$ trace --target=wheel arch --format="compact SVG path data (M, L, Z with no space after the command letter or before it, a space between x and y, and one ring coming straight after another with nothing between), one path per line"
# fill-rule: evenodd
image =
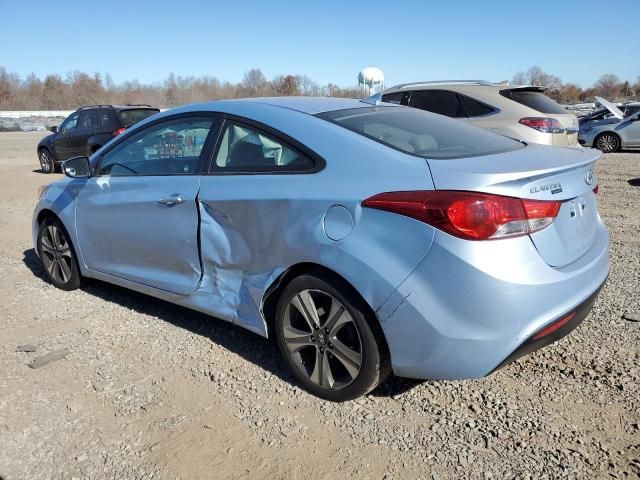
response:
M61 222L64 226L64 224L60 218L54 211L47 208L44 208L38 213L37 218L36 216L38 225L40 225L48 218L54 218Z
M335 271L325 266L311 262L302 262L293 265L288 268L277 277L266 290L262 302L262 312L267 328L267 333L269 338L274 338L274 330L276 311L278 302L280 295L289 283L295 278L301 275L308 274L319 274L325 276L334 277L348 286L352 293L359 299L367 317L371 319L371 325L374 330L374 334L380 339L384 349L384 356L390 360L390 352L386 336L378 317L373 309L356 288L345 278Z
M89 156L92 155L100 149L103 145L99 143L90 143L88 147L88 152Z

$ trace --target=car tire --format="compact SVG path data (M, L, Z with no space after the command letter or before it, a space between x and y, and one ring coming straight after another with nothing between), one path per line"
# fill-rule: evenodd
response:
M351 286L339 277L321 272L315 272L296 277L284 288L279 298L276 311L275 326L276 339L280 352L297 380L307 391L323 399L339 402L355 399L371 391L386 378L389 372L387 350L380 327L369 308Z
M612 153L617 152L620 148L621 144L620 139L615 133L605 132L600 134L595 138L594 143L594 147L600 150L604 153Z
M40 225L37 238L37 244L38 252L48 279L55 286L60 289L69 291L81 287L84 282L79 270L76 254L68 234L66 230L60 221L52 217L47 217Z
M41 168L41 172L47 174L53 173L55 170L55 163L53 157L49 151L45 148L41 148L38 152L39 159Z

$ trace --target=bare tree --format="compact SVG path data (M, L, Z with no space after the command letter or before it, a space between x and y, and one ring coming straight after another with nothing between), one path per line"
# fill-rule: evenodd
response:
M278 95L287 96L292 96L299 95L300 91L297 77L289 74L284 76L276 77L273 82L275 90Z
M241 84L242 89L246 92L248 96L257 96L264 93L268 84L266 77L264 75L260 69L255 69L255 68L246 72L243 77Z
M545 73L539 66L532 66L525 72L519 72L513 77L513 84L520 85L545 86L551 89L556 89L560 87L562 83L560 77Z
M611 74L604 74L597 80L594 86L599 95L605 97L614 99L619 96L622 88L619 78L615 75Z

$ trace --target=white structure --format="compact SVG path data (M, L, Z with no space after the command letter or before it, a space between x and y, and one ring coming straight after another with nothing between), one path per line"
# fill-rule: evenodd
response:
M40 111L4 111L0 110L0 118L14 118L37 117L66 117L75 111L73 110L60 110L52 111L54 110Z
M382 92L384 89L384 74L379 68L370 66L363 69L358 75L358 83L365 96L370 96L374 94Z

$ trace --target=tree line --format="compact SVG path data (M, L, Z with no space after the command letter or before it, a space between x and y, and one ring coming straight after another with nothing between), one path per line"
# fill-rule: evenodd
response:
M143 103L160 107L169 107L207 100L262 96L300 95L349 97L356 98L363 96L358 86L342 88L332 83L322 85L305 75L295 74L277 75L269 81L260 69L255 68L246 72L240 82L233 83L210 76L181 76L171 73L164 81L150 84L132 80L116 84L110 75L97 73L91 75L77 71L68 73L64 78L56 73L41 78L32 73L24 78L0 66L0 110L71 110L83 105ZM583 88L574 83L563 83L559 77L544 72L540 67L534 66L524 72L518 72L512 80L512 84L539 85L551 87L547 94L561 103L591 102L598 95L614 101L640 97L640 76L635 83L620 80L616 75L605 74L591 87Z
M241 82L235 83L220 80L212 76L179 76L172 73L162 82L147 84L132 80L116 84L110 75L97 73L92 75L76 71L68 73L64 78L57 74L50 74L41 79L33 73L23 78L0 66L0 110L71 110L83 105L98 104L118 104L141 103L164 108L196 102L221 99L262 96L304 95L317 96L359 97L363 95L357 86L346 88L342 88L332 83L321 85L305 75L278 75L269 81L260 69L251 69L245 73Z
M546 94L560 103L568 104L593 101L596 96L600 96L612 101L622 101L640 98L640 75L633 84L629 80L621 81L618 76L611 74L604 74L597 80L593 86L584 89L572 82L564 83L559 77L546 73L539 66L534 66L523 72L518 72L512 80L512 84L543 86L550 87Z

